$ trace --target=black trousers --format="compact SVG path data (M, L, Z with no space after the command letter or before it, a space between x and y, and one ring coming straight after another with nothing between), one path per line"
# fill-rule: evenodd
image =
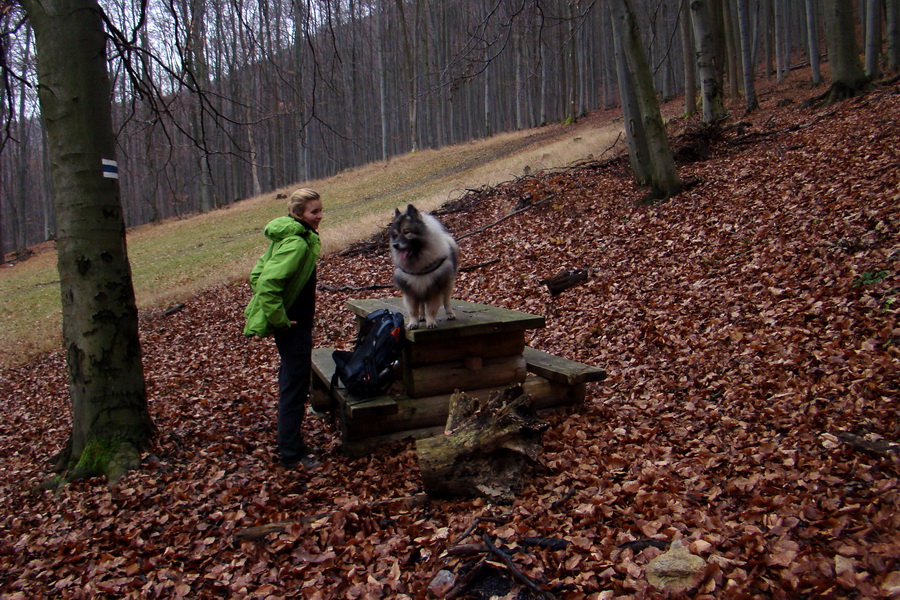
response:
M311 374L312 331L310 327L296 325L287 329L276 332L274 337L280 357L279 380L278 429L278 446L280 462L286 464L297 462L303 455L304 447L302 433L302 425L310 388Z

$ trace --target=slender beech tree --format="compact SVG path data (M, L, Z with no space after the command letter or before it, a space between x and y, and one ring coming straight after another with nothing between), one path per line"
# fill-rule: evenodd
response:
M881 52L882 39L881 30L881 22L882 4L881 0L867 0L866 5L866 14L865 75L871 79L875 79L880 75L879 66L879 60Z
M643 183L651 188L644 201L651 201L667 198L675 195L681 191L682 183L677 172L665 129L645 52L642 46L640 34L629 0L611 0L610 7L612 12L614 34L618 39L617 46L624 56L624 64L628 72L627 76L619 79L632 84L639 114L632 118L639 119L641 128L646 138L644 142L635 147L646 147L646 156L632 157L632 162L642 162L640 172L647 174L648 180ZM632 126L626 126L627 135L632 135Z
M622 46L622 36L614 33L613 38L618 86L620 101L626 133L626 139L631 167L636 181L641 185L645 185L651 180L651 174L649 168L649 150L641 116L635 86L630 74Z
M720 19L724 42L722 58L724 59L722 63L727 75L725 79L728 83L730 95L736 98L740 96L740 85L742 78L740 71L742 70L739 34L735 30L735 20L732 4L733 0L722 2Z
M58 454L55 467L69 479L104 474L112 481L140 464L140 453L155 431L149 413L142 369L136 305L128 259L118 179L109 177L116 150L111 114L111 87L107 68L104 14L95 0L21 0L34 30L38 61L39 101L45 119L58 224L58 265L63 312L63 334L67 360L72 411L72 431L64 450Z
M182 8L182 19L187 29L187 39L185 45L185 63L191 83L198 93L191 98L194 103L191 118L192 137L197 146L198 158L197 163L199 174L197 182L198 207L201 212L207 212L214 208L213 187L207 137L208 126L206 112L203 106L204 101L209 101L203 98L204 91L209 90L208 67L206 59L206 0L184 0Z
M702 123L707 124L714 124L725 118L726 114L720 80L721 61L717 54L711 14L706 0L691 0L690 5L697 65L701 83L702 115Z
M387 161L389 157L388 150L388 112L386 104L387 100L387 88L385 60L385 40L383 35L385 12L384 2L377 2L373 10L373 17L375 21L376 33L376 39L377 73L379 93L379 109L378 107L380 126L380 160Z
M751 30L749 8L749 0L737 0L738 17L740 37L740 44L743 72L745 107L746 114L756 110L759 106L755 88L755 69L753 61L753 42L751 38Z
M402 32L401 41L403 50L406 75L408 110L409 138L411 152L417 152L419 148L418 119L418 85L416 41L416 36L410 33L410 29L407 19L404 0L395 0Z
M679 27L682 45L682 59L684 71L684 106L686 116L692 116L696 111L696 92L697 86L696 63L694 56L694 45L691 19L690 0L682 0L679 12Z
M805 0L806 17L808 41L808 48L811 70L811 76L813 84L817 86L821 84L822 80L820 64L818 33L817 4L820 0Z
M887 53L888 67L895 72L900 68L900 0L886 0L886 30L885 34L887 45Z

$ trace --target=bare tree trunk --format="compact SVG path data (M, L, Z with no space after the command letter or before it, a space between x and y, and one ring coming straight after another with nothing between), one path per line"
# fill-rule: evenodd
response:
M698 70L701 82L703 114L702 123L707 124L713 124L723 119L726 115L720 84L719 69L720 59L716 56L711 17L707 5L707 0L691 0L691 17L693 28Z
M5 260L4 229L3 225L4 219L4 198L8 198L10 194L4 193L4 171L2 160L2 155L0 155L0 264ZM7 96L4 82L0 89L0 123L4 123L8 121L9 117L7 113L6 102Z
M896 72L900 67L900 0L886 0L886 28L885 35L887 47L887 55L888 67L892 72Z
M564 53L564 63L567 67L566 72L566 83L564 88L565 102L565 121L570 124L576 122L577 118L577 71L575 42L576 36L575 25L574 2L567 2L568 12L568 33Z
M198 181L199 207L200 212L209 212L214 206L212 195L212 184L205 113L202 104L203 100L199 95L209 89L208 72L205 55L206 36L205 32L206 16L206 0L189 0L185 13L186 21L189 25L189 38L187 42L191 72L198 95L195 99L192 127L192 135L199 152L198 167L200 176Z
M829 102L837 101L857 94L868 86L869 80L866 76L859 59L859 53L854 28L854 17L852 0L823 0L826 34L832 82L827 98Z
M406 68L407 86L408 116L410 147L410 151L415 152L419 151L418 116L418 98L416 58L404 8L405 0L396 0L400 23L402 30L402 44Z
M3 198L10 195L3 193L4 171L2 167L2 163L0 163L0 263L2 263L5 259L4 229L3 225L4 219ZM1 88L0 91L0 119L6 119L5 110L6 95Z
M786 75L786 70L785 65L787 61L785 57L784 38L783 34L784 26L783 19L784 21L783 6L784 0L774 0L774 9L773 11L774 25L775 59L776 63L776 81L782 81Z
M692 116L696 111L696 96L697 86L696 63L694 56L694 44L691 20L691 13L689 5L690 0L682 0L679 15L679 24L682 46L682 60L684 64L684 111L687 116Z
M648 163L645 170L649 172L650 193L645 200L656 200L670 197L680 192L682 188L666 133L651 75L633 12L628 0L613 0L611 4L614 20L614 34L620 37L621 48L626 62L630 80L633 84L640 113L640 118L646 139L646 147L648 151Z
M56 233L56 219L55 204L50 172L51 168L51 162L49 156L49 143L46 126L42 126L41 147L41 159L42 166L40 174L41 178L41 184L40 188L44 191L43 195L42 210L44 239L48 240L54 238ZM43 116L41 116L41 121L43 125Z
M25 250L27 243L27 237L26 224L28 220L26 214L27 199L29 195L26 186L30 179L28 175L30 145L29 140L30 134L29 120L25 116L26 83L24 80L20 82L17 130L18 143L15 155L17 177L16 192L10 200L12 211L11 227L13 247L15 251ZM30 53L30 46L32 35L31 28L26 22L25 33L26 42L23 56L28 57Z
M773 2L776 0L761 0L763 7L762 11L763 15L762 17L763 25L762 29L764 38L764 58L766 79L770 80L773 73L773 59L774 53L773 44L773 40L775 36L773 24L774 17Z
M880 75L879 62L882 38L881 31L881 14L882 4L881 0L867 0L866 21L865 73L871 79L875 79Z
M105 474L112 480L140 464L140 452L153 434L142 369L137 314L126 245L118 178L109 177L116 151L110 107L110 83L106 62L106 40L101 9L94 0L22 0L35 32L38 60L39 98L46 121L59 227L58 260L63 311L63 334L66 350L72 406L72 432L65 450L58 455L57 469L68 471L69 478Z
M900 68L900 0L886 0L886 30L885 34L887 45L887 51L888 65L891 70L895 72Z
M491 83L492 67L493 61L489 59L490 48L489 46L484 49L485 55L485 63L481 73L482 79L481 78L482 120L481 135L488 137L492 136L491 91ZM488 22L489 14L488 16L489 7L486 5L482 6L484 23Z
M513 40L514 79L515 99L515 121L517 130L521 130L525 127L524 122L524 101L526 93L524 87L522 35L521 29L518 25L514 23Z
M540 88L540 116L539 120L541 126L547 125L548 119L547 102L548 90L548 62L545 42L540 38L538 42L540 46L541 75Z
M748 0L738 0L738 16L740 35L740 44L743 67L744 90L745 100L745 112L749 113L759 108L755 87L755 70L752 57L752 41L750 37L750 21Z
M728 81L731 96L737 98L740 94L740 83L742 78L739 72L741 69L741 54L738 36L735 34L734 19L732 4L733 0L723 0L722 20L725 37L725 44L726 48L724 65L727 65Z
M615 32L613 36L620 101L622 110L631 167L636 181L641 186L648 185L651 179L650 164L650 153L647 143L647 139L640 112L635 86L630 74L622 43L622 36ZM617 27L619 23L617 18L612 26Z
M821 84L822 78L820 67L820 53L818 39L818 22L816 10L816 5L819 0L805 0L808 40L809 56L810 60L812 83L817 86Z
M386 73L384 56L385 52L384 46L385 40L383 29L383 23L385 12L385 8L382 2L379 2L375 9L376 11L375 17L377 53L377 64L379 87L379 97L380 105L379 110L381 130L381 160L387 161L389 157L388 150L388 127L387 96L386 98L387 88Z
M294 34L294 65L295 77L293 78L294 98L295 125L297 132L297 151L294 159L297 163L297 170L299 181L305 181L311 178L307 138L307 112L305 92L305 79L307 66L304 59L304 55L307 50L309 28L308 23L309 15L304 2L298 1L293 4Z

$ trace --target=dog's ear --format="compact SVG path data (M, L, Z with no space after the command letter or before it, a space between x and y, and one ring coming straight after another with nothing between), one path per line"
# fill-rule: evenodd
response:
M411 218L415 219L419 219L420 217L419 211L412 204L408 204L407 211L407 213Z
M395 206L395 212L394 216L395 218L401 215L403 213L400 213L399 208L398 210Z

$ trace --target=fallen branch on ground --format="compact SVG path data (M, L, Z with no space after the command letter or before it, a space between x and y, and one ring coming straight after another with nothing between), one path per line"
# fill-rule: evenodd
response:
M538 201L528 205L505 216L485 226L465 234L456 238L457 242L466 238L483 232L503 222L551 199L557 195L555 194L550 194L550 195Z
M458 270L461 272L469 272L492 264L499 263L501 259L497 258L484 262L473 265L462 267Z
M900 453L900 444L889 442L883 439L873 440L867 440L864 438L848 432L840 432L835 435L838 439L852 446L856 449L872 454L880 456L887 456Z

